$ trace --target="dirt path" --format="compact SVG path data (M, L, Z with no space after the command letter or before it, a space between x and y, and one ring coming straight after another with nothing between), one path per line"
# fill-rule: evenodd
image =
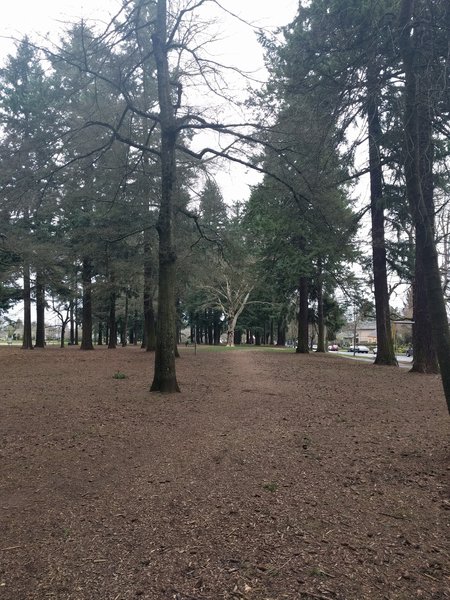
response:
M0 347L1 389L0 600L129 600L134 598L185 600L280 600L285 599L384 600L423 598L437 600L449 599L450 565L448 542L448 419L438 377L419 377L401 370L359 364L332 356L299 356L289 353L183 351L178 368L182 393L171 397L149 394L152 357L136 348L84 353L74 348L27 352ZM122 381L112 377L118 370L128 377Z

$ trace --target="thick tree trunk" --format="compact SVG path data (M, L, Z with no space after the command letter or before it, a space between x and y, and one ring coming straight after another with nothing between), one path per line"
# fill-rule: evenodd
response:
M176 332L175 289L176 275L176 255L173 240L173 210L176 176L175 148L177 135L175 117L171 94L172 88L168 64L166 40L167 36L167 7L166 0L157 0L155 33L152 37L154 55L156 64L160 113L161 145L161 200L157 228L159 236L159 279L157 333L154 378L150 390L166 393L179 392L176 374L174 343Z
M383 178L380 150L382 133L381 129L378 104L379 100L379 71L374 61L369 61L368 68L368 104L367 108L369 141L369 157L371 204L373 266L375 305L376 313L377 347L377 353L374 364L394 366L398 365L395 355L391 328L387 274L384 213Z
M90 257L84 257L82 265L82 277L83 295L82 318L82 340L80 348L82 350L94 350L92 339L92 263Z
M36 337L35 346L41 348L45 348L45 291L41 273L38 271L36 275Z
M299 280L299 301L298 324L298 339L296 353L309 353L308 342L308 278L305 276L301 276Z
M402 0L399 24L401 32L400 45L405 71L405 110L404 119L405 141L405 173L407 193L416 230L416 244L420 244L423 254L423 264L426 271L425 284L431 322L431 330L436 350L448 410L450 414L450 333L440 275L434 232L434 210L426 201L427 176L422 171L426 160L432 160L432 155L427 150L432 144L432 119L429 92L429 81L431 54L431 32L423 14L421 20L421 26L417 23L413 30L412 24L414 4L413 0Z
M178 329L176 326L176 333L174 343L174 350L175 358L179 358L181 357L178 349L179 338Z
M64 322L61 326L60 346L60 348L64 348L65 340L65 335L66 325Z
M425 259L423 249L426 240L422 239L424 233L422 228L416 229L415 262L413 289L413 360L412 371L427 374L434 374L439 373L439 368L433 340L433 336L430 335L432 326L428 304L428 297L427 292Z
M237 317L234 316L236 315L231 314L229 316L228 314L227 336L227 346L230 347L234 347L235 343L235 329L237 321Z
M23 292L24 314L24 323L23 338L22 349L33 349L32 337L31 314L31 282L30 265L25 261L23 268Z
M416 243L415 248L415 262L413 308L413 364L412 371L417 372L434 374L439 373L439 368L434 339L430 334L432 330L432 324L427 289L427 273L429 269L424 248L427 242L425 229L415 224ZM434 216L434 195L433 172L434 150L432 136L432 119L429 106L425 105L418 97L416 102L417 126L417 136L418 154L416 158L419 168L420 190L416 191L421 194L429 216L434 238L435 231ZM416 81L417 95L424 83L419 77ZM428 104L429 98L427 88L425 102ZM422 37L421 44L426 41ZM424 78L428 80L427 73Z

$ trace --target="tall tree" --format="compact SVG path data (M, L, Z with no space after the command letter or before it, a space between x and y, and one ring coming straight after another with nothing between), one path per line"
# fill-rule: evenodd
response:
M23 348L32 349L31 326L32 276L38 254L38 246L36 242L40 229L39 213L48 184L48 176L52 162L54 135L54 91L41 63L41 57L26 37L18 43L15 55L9 56L4 68L0 70L0 122L2 141L0 153L2 160L1 183L2 197L1 201L3 214L8 216L8 221L15 224L16 239L8 239L14 254L21 257L23 282L24 324ZM38 345L43 345L43 333L42 310L38 310L39 322Z
M436 61L433 45L433 25L439 25L435 20L436 14L425 0L402 0L399 12L400 45L405 73L405 101L404 116L405 138L405 176L408 196L416 231L416 244L420 249L422 263L426 270L424 282L431 319L431 329L436 349L447 406L450 413L450 333L439 268L434 229L434 207L432 187L433 145L432 133L433 117L433 102L429 95L434 86L433 72ZM440 6L437 17L448 16L444 8Z
M314 0L306 6L300 6L298 16L287 32L287 43L279 52L279 63L287 79L287 89L299 96L317 93L323 97L335 119L336 126L342 131L342 141L345 141L345 130L367 114L369 150L369 168L371 187L372 241L375 297L376 301L377 334L379 349L376 359L377 364L396 365L390 322L386 259L382 157L381 105L382 101L382 86L386 84L391 72L392 53L388 53L390 33L385 24L391 7L390 0L379 2L361 2L354 0Z

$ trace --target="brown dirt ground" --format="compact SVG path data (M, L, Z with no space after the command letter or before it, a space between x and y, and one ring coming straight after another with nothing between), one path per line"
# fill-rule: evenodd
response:
M212 352L184 349L177 364L182 393L170 396L149 393L153 357L137 348L83 352L75 348L26 351L0 347L1 466L0 600L129 600L133 599L208 600L311 600L450 599L449 507L448 417L439 379L397 369L357 363L330 355L300 356L290 352L229 351ZM128 377L122 380L112 378L118 369Z

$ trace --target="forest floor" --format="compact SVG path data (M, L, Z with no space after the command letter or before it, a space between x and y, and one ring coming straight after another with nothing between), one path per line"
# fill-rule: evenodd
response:
M439 377L411 374L405 369L373 366L330 355L297 355L291 351L198 351L182 348L177 365L181 393L171 396L149 393L153 356L134 347L83 352L76 348L25 351L3 346L0 350L0 600L283 600L401 600L450 598L449 499L449 422ZM118 371L127 378L114 379Z

